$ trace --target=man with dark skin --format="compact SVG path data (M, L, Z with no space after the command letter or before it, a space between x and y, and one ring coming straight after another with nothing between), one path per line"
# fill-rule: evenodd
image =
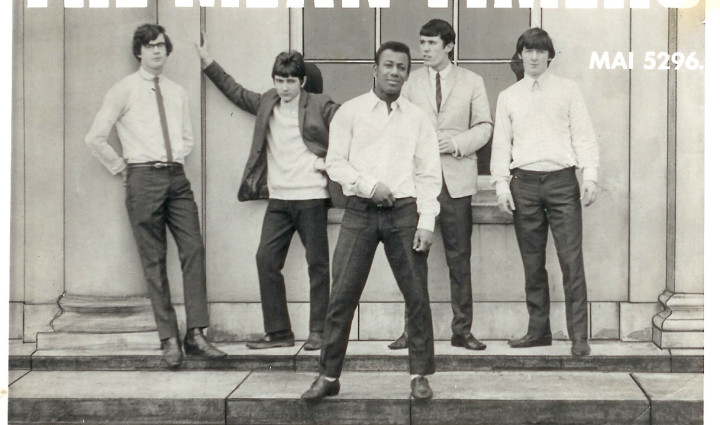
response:
M348 101L337 112L330 126L330 142L326 162L329 177L340 184L348 199L333 260L331 296L325 323L320 361L320 375L302 396L306 400L317 400L340 392L339 378L347 347L352 320L369 273L378 243L383 242L386 256L407 306L410 324L408 339L412 396L416 398L431 398L432 393L426 376L435 373L432 319L427 284L427 259L436 217L440 208L437 199L441 185L441 175L438 145L434 129L425 112L399 95L410 69L410 52L406 45L396 42L385 42L376 53L374 70L375 86L372 91Z

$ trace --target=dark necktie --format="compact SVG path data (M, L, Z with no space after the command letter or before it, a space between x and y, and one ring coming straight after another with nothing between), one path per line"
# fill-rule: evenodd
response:
M442 100L441 79L440 74L436 72L436 100L437 110L439 114Z
M164 105L163 98L159 84L159 77L155 77L153 81L154 81L154 86L162 128L165 147L167 155L167 162L173 162L172 148L170 142L167 120Z

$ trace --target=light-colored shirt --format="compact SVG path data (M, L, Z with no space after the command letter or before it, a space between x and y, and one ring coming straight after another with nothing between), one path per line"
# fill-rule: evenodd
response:
M289 102L280 101L274 108L268 122L269 130L267 134L268 146L267 154L268 166L268 189L270 198L286 200L297 200L329 198L326 176L315 170L315 161L319 158L308 149L302 138L299 126L299 95Z
M85 140L93 155L114 175L126 169L126 163L138 163L168 160L153 80L155 76L140 68L137 72L126 77L117 83L108 91ZM164 104L173 158L174 162L184 163L184 159L191 151L194 144L188 97L184 89L161 74L159 82ZM122 158L108 143L108 137L114 125L116 129L122 146Z
M546 71L537 79L526 77L499 94L497 106L491 158L491 180L498 195L509 193L510 170L517 168L530 171L555 171L574 166L583 169L583 180L597 181L599 162L599 156L595 133L579 87L574 81L560 77Z
M438 200L442 182L438 143L433 126L425 112L402 96L391 104L392 111L388 114L387 104L372 91L347 102L340 107L330 125L329 148L326 160L327 171L330 178L342 185L344 195L371 198L378 183L382 182L389 187L395 198L416 197L419 215L418 229L434 230L435 218L439 213L440 207Z

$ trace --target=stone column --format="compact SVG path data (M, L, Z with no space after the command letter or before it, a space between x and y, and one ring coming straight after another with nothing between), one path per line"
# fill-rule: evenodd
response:
M200 118L200 80L199 63L192 43L199 32L199 7L180 9L170 3L150 1L147 8L67 8L61 16L64 55L58 65L58 74L64 75L64 122L59 126L61 134L64 127L65 149L57 158L57 162L65 165L58 181L64 181L64 209L64 272L64 291L58 301L60 312L50 324L52 331L38 335L38 349L129 348L159 348L155 323L138 254L125 207L125 192L121 176L112 176L90 153L84 142L84 138L107 91L121 79L137 70L139 63L132 55L132 35L138 24L161 22L175 45L167 63L164 74L185 88L189 94L196 142L193 153L186 159L186 171L192 183L198 205L202 208L203 190L201 171L202 148ZM182 279L176 247L168 231L168 269L174 303L182 304ZM184 308L178 304L179 327L184 329ZM121 153L119 141L113 130L110 143Z
M668 250L667 284L665 290L658 298L664 309L653 318L653 341L661 348L703 348L704 322L703 310L704 304L703 255L704 227L703 223L704 197L704 73L702 69L692 70L684 67L677 71L670 70L670 90L668 138L668 222L667 242ZM669 52L680 52L688 56L693 51L702 65L705 61L704 52L704 32L705 6L702 0L697 6L689 9L670 9L670 35Z

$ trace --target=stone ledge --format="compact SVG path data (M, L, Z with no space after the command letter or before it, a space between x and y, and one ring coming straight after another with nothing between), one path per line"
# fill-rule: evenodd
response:
M704 360L702 351L673 356L669 350L662 350L650 343L633 343L614 341L591 341L592 352L590 356L577 358L570 355L570 343L566 341L554 341L552 346L523 349L511 349L505 341L487 340L488 349L481 351L471 351L451 346L448 341L437 340L435 344L436 362L438 371L517 370L589 370L615 372L702 372ZM85 349L40 350L31 355L27 353L27 369L32 365L33 370L165 370L160 349L156 346L144 349L123 349L112 347ZM237 370L274 369L305 371L317 371L319 351L303 351L303 343L298 341L293 347L258 350L247 349L243 343L217 343L218 347L229 353L227 359L209 360L190 356L186 358L181 370ZM388 341L350 341L344 368L349 371L407 371L407 350L394 351L387 348Z

